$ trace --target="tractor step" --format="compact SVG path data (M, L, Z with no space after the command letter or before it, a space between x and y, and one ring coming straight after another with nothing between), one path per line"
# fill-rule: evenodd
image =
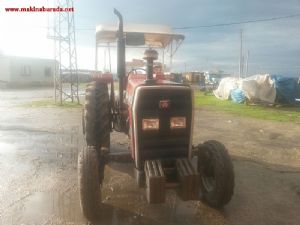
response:
M192 164L190 160L186 158L180 158L173 161L170 167L170 162L167 162L159 160L149 160L145 161L144 169L145 173L146 185L146 193L147 199L149 203L163 203L165 200L165 195L166 189L175 189L182 200L194 200L198 199L199 192L200 178L199 174Z
M178 194L182 200L186 201L189 200L197 200L199 197L200 177L198 172L193 166L190 160L185 158L181 158L176 160L176 163L178 178L180 185L179 184Z
M145 162L145 166L146 184L146 193L147 199L149 203L163 203L165 200L165 176L162 165L160 160L149 160Z

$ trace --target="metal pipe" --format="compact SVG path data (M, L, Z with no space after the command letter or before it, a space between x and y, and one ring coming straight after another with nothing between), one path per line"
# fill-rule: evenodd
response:
M123 107L123 92L124 80L126 71L125 62L125 39L123 29L123 18L120 12L116 9L114 9L114 14L118 17L119 21L119 25L117 37L118 37L117 48L117 72L119 80L119 109L121 110Z
M98 69L98 46L97 41L96 39L95 50L95 70L97 73Z
M108 47L109 61L109 72L111 73L112 72L111 67L111 56L110 47L110 43L108 43Z
M243 71L243 67L242 62L243 58L242 60L243 54L243 30L241 30L240 33L240 49L239 64L239 79L241 78Z

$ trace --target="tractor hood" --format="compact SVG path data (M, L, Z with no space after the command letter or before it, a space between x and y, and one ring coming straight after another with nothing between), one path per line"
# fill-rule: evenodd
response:
M133 91L139 86L143 85L147 86L147 84L145 83L147 76L146 74L139 74L135 75L129 75L128 82L128 91ZM189 86L179 83L163 79L160 79L156 77L156 79L153 79L153 84L152 82L150 86L162 85L179 86ZM155 77L155 74L154 75Z

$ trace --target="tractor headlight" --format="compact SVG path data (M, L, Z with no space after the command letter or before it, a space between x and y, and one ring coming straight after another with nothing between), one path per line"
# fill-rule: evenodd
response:
M142 129L145 130L159 130L159 119L154 118L152 119L143 119L142 122Z
M173 129L179 129L186 128L186 118L184 117L171 117L170 120L170 128Z

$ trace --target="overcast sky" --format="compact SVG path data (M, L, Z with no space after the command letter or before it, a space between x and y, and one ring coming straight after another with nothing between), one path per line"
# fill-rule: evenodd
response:
M75 20L78 30L76 34L77 40L78 60L79 68L93 69L94 65L94 29L97 24L118 23L112 11L115 6L123 15L125 23L139 23L162 24L176 27L219 24L284 16L300 13L300 0L253 0L249 1L235 0L187 0L183 1L165 0L132 0L128 1L122 0L99 1L85 0L75 0ZM300 16L296 17L273 21L220 27L202 28L190 30L179 30L175 31L185 35L186 39L180 49L176 52L174 68L179 71L184 71L186 66L187 70L198 70L219 69L229 73L237 74L238 70L240 38L240 30L243 29L244 45L244 57L249 50L249 74L266 73L288 75L300 75ZM47 32L47 13L26 14L22 13L6 13L3 7L47 6L47 0L2 0L0 4L1 8L0 17L0 49L7 54L52 58L53 54L52 42L46 38Z

